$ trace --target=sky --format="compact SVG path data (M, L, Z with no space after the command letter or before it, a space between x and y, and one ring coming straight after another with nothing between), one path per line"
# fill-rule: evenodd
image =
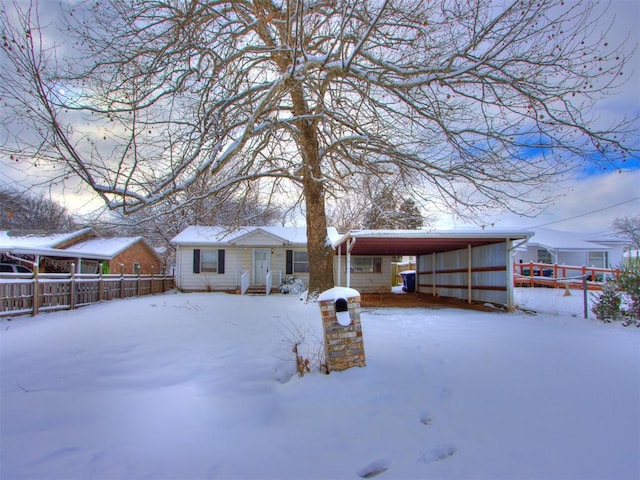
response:
M0 410L1 478L112 479L347 479L376 478L382 480L431 479L637 479L640 475L637 453L640 446L640 328L581 318L581 294L565 295L562 289L522 289L520 300L530 313L436 308L362 308L359 313L367 365L325 375L319 372L323 335L318 304L301 302L298 295L245 296L218 293L175 293L104 302L69 311L0 318ZM298 378L292 344L311 365L311 371ZM568 313L570 304L577 308L578 315Z
M561 196L548 205L543 212L534 217L527 217L507 212L488 214L479 223L487 228L512 228L533 229L540 227L566 231L574 231L597 234L611 232L612 223L616 217L632 217L640 214L640 168L623 171L615 171L580 177L557 185L556 190ZM470 223L457 220L451 216L441 216L434 227L445 229L460 229L478 227L478 223Z
M563 230L576 230L594 233L608 231L616 217L637 215L640 211L640 160L635 159L624 170L580 172L573 178L554 187L559 196L541 213L534 218L530 218L504 212L489 213L483 218L472 224L458 220L450 215L440 214L434 228L467 228L485 224L487 228L533 228L541 226ZM628 38L627 42L631 46L636 45L636 50L627 67L628 81L615 96L609 97L599 104L598 111L602 119L617 117L621 115L640 115L640 52L637 46L640 42L640 0L612 0L607 14L614 26L609 35L613 44ZM73 212L87 213L94 212L102 207L102 202L76 182L70 181L61 186L46 188L54 198ZM37 176L34 170L25 170L22 164L4 164L0 173L0 183L13 184L19 188L27 188ZM46 9L57 8L57 2L41 1L42 15L46 16Z

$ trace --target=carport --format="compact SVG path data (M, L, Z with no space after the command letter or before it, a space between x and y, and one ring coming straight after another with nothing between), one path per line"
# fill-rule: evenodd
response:
M351 286L351 262L353 256L416 256L416 292L438 296L462 299L468 302L485 302L504 305L510 309L514 306L513 289L513 252L535 234L529 231L460 231L456 230L436 231L406 230L356 230L345 234L333 243L338 258L337 285ZM343 262L346 262L346 274L344 280L341 275Z

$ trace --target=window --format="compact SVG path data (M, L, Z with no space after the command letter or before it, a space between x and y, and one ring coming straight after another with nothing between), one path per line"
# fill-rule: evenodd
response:
M140 264L138 262L134 262L133 265L133 274L140 274Z
M295 273L304 273L309 272L309 264L307 251L300 251L286 250L286 263L285 272L287 275L291 275Z
M351 273L382 273L382 257L351 257Z
M537 256L538 257L537 262L540 263L552 264L553 263L551 254L548 250L544 249L538 249Z
M221 249L220 250L206 249L193 249L193 273L212 273L225 274L225 250Z
M601 268L606 268L606 252L601 252L603 251L598 252L590 251L588 254L588 265L592 267Z
M202 250L200 258L200 272L207 273L214 273L218 271L218 250Z
M295 251L293 254L293 273L309 272L309 268L308 255L306 251Z

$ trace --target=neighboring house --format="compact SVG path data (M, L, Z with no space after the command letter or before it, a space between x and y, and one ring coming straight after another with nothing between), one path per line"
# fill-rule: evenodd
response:
M103 255L103 273L120 274L138 274L145 275L163 273L163 262L159 255L141 236L135 237L93 238L71 246L68 250L81 257L85 255ZM83 266L89 271L98 272L98 261L93 261L84 261Z
M103 263L103 272L131 274L135 273L146 274L162 272L162 261L158 254L140 237L98 238L90 227L73 232L54 234L48 234L36 232L0 231L0 260L20 263L31 268L37 263L39 272L55 273L70 272L73 264L76 273L98 273L99 263Z
M628 241L611 236L587 234L540 228L534 230L534 235L525 246L517 250L514 257L516 263L527 263L531 262L562 265L581 266L600 268L614 268L622 263L625 246L629 245Z
M306 231L305 227L248 226L235 229L218 226L189 226L170 241L176 248L176 265L175 276L176 286L183 291L234 291L242 292L251 287L263 289L276 290L286 277L299 279L308 284L309 270ZM335 228L328 228L328 236L333 240L339 236Z

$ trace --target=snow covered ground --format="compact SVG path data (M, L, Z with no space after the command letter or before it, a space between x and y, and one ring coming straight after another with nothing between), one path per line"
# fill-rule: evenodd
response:
M289 295L258 297L207 293L199 294L169 294L104 303L70 311L0 321L1 400L0 477L4 479L36 478L81 479L173 478L180 479L359 479L461 478L522 479L628 479L640 477L640 329L560 314L489 313L453 309L399 308L363 309L361 317L368 366L324 375L317 371L302 378L293 375L296 366L290 345L296 336L306 336L309 356L315 355L314 336L321 336L319 308Z

